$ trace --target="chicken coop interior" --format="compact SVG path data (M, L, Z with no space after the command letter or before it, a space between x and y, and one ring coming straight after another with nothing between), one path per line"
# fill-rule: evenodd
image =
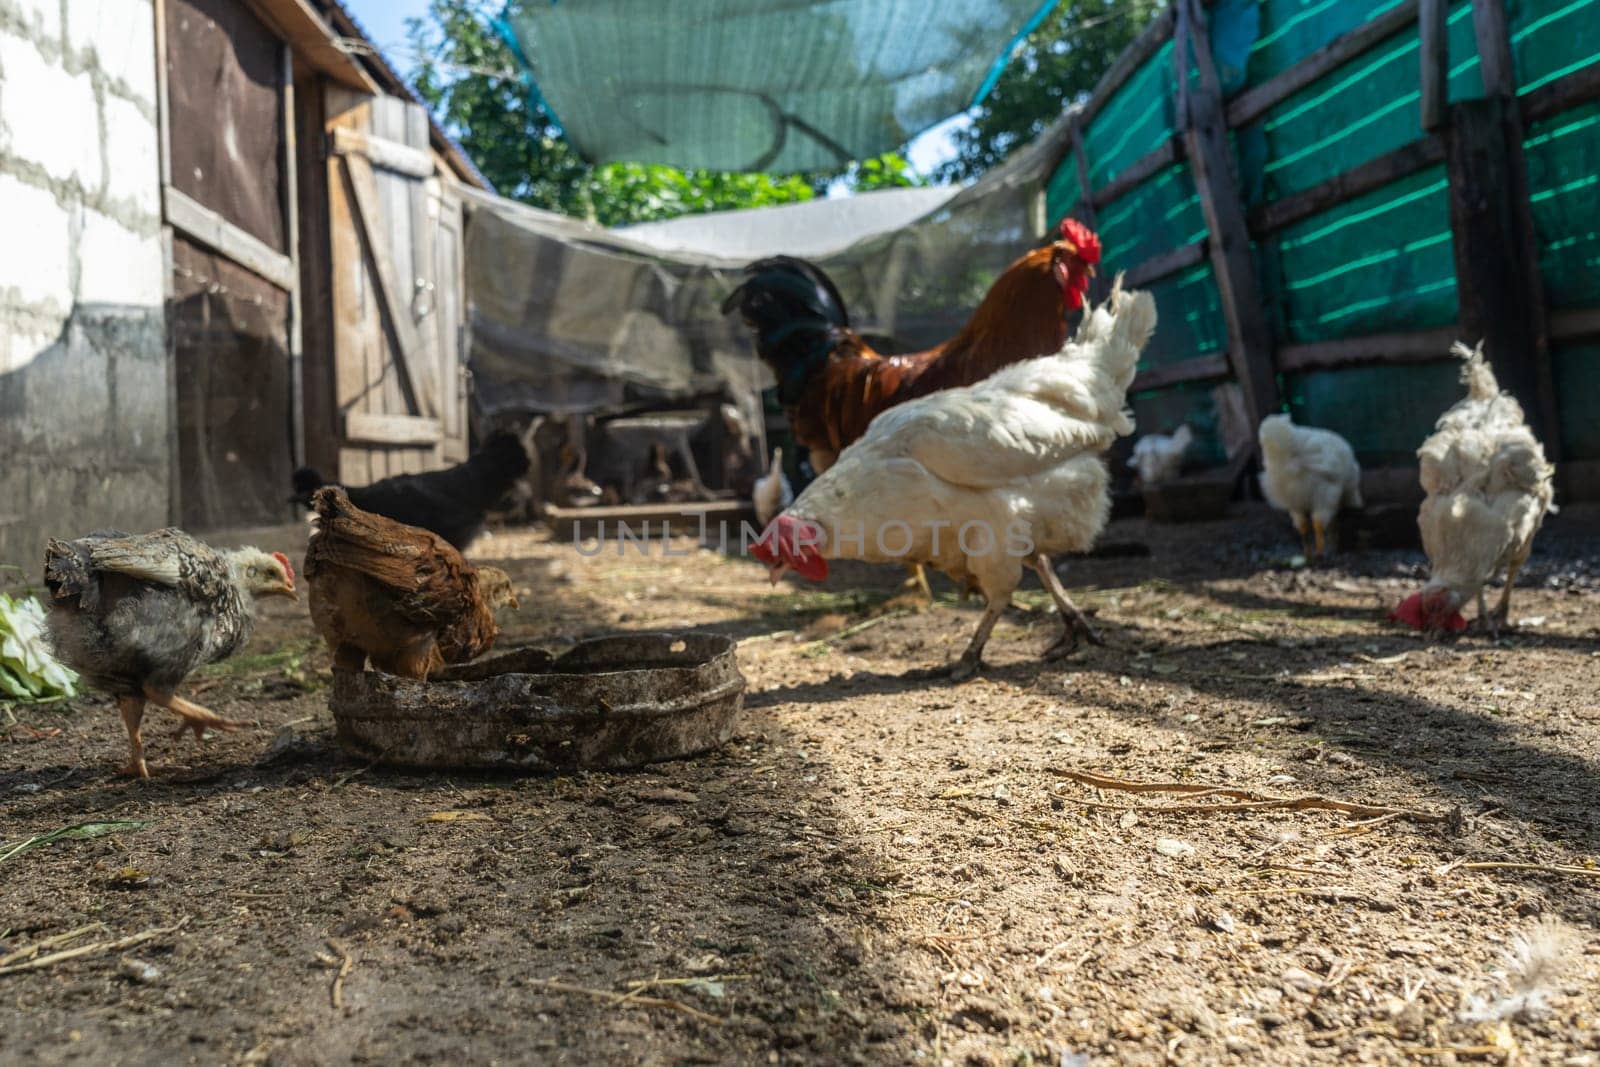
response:
M0 0L0 221L14 245L0 272L0 879L0 1063L1043 1064L1600 1063L1600 90L1600 0L467 0ZM594 204L613 174L709 187L756 179L807 195L604 226ZM900 156L967 149L1051 70L1076 81L959 183ZM874 188L860 174L892 158L910 178ZM559 180L582 195L539 207Z

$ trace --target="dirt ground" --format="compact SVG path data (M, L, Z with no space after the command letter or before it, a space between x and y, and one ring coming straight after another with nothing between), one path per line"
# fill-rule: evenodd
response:
M1419 583L1420 555L1384 552L1293 570L1287 524L1243 506L1224 522L1179 528L1119 521L1103 540L1149 545L1149 557L1071 560L1064 574L1108 639L1059 663L1038 660L1059 624L1031 584L995 633L985 674L956 687L931 672L958 654L979 614L944 586L929 610L899 599L897 570L838 567L825 587L769 586L759 565L714 554L588 559L538 533L502 530L473 552L511 569L525 593L503 644L630 629L712 630L737 635L749 690L735 740L719 753L635 772L562 777L392 772L340 754L324 699L330 668L301 605L273 602L250 649L193 680L196 699L262 729L196 742L149 729L152 782L116 778L126 741L111 706L96 697L0 713L0 841L88 822L135 821L103 837L47 842L0 862L0 1055L5 1063L897 1063L960 1064L1448 1062L1600 1063L1600 789L1600 606L1594 550L1600 515L1573 507L1549 523L1512 608L1520 631L1430 644L1384 623L1382 612ZM1401 815L1254 805L1225 795L1093 789L1072 773L1403 808ZM153 931L147 939L5 974L5 966Z

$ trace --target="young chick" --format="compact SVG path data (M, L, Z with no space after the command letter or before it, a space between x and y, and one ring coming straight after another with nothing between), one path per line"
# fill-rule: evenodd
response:
M1360 469L1350 444L1336 433L1323 429L1296 426L1286 413L1266 417L1258 430L1264 468L1259 483L1269 504L1289 513L1303 542L1309 532L1314 534L1315 557L1325 552L1325 530L1341 508L1361 508Z
M783 455L781 447L774 450L769 472L757 479L752 491L752 502L759 525L764 529L768 523L793 502L794 494L791 486L783 471Z
M1142 437L1136 442L1128 466L1137 472L1140 484L1146 487L1159 485L1172 480L1180 474L1187 450L1193 441L1193 432L1187 424L1182 424L1172 435L1158 434L1149 434Z
M499 634L493 611L502 605L517 606L510 578L497 568L472 566L439 535L354 508L342 487L330 486L317 490L312 500L318 523L308 545L305 565L313 623L333 652L336 669L362 671L369 659L378 670L422 681L446 664L465 662L489 650Z
M178 529L166 529L140 536L105 530L74 541L49 540L45 560L45 582L52 595L49 626L57 653L89 683L117 700L130 743L129 775L148 779L140 728L147 701L167 709L182 717L198 738L207 727L234 731L250 724L226 719L176 695L175 689L199 666L226 658L243 647L252 632L254 600L267 595L297 599L293 570L285 556L248 547L221 553Z

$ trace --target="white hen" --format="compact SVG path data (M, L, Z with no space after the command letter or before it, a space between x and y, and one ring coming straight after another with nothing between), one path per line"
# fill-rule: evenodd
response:
M752 491L752 504L760 525L764 527L778 514L792 503L794 498L792 487L783 471L783 457L782 448L774 449L769 472L755 481Z
M1360 508L1363 503L1360 491L1360 468L1349 442L1330 430L1295 425L1287 414L1278 414L1263 419L1259 429L1263 466L1260 484L1268 503L1289 513L1303 542L1309 532L1314 533L1315 556L1325 553L1325 531L1341 508Z
M1506 623L1512 586L1547 512L1553 511L1553 468L1546 460L1542 446L1526 424L1520 403L1502 391L1481 350L1457 344L1452 352L1466 360L1461 376L1469 392L1437 421L1435 432L1419 448L1420 480L1427 495L1418 514L1419 528L1432 573L1422 592L1404 600L1393 617L1428 631L1465 629L1459 608L1476 596L1481 624L1495 634ZM1487 612L1483 589L1503 569L1507 576L1496 611Z
M1172 435L1158 434L1149 434L1142 437L1136 442L1128 466L1137 472L1141 486L1156 486L1172 480L1179 475L1188 449L1193 440L1193 433L1189 425L1183 424Z
M1124 397L1141 351L1156 325L1155 304L1150 294L1123 292L1119 280L1107 303L1085 315L1075 336L1056 354L1012 365L973 386L942 391L888 409L771 525L753 553L770 566L774 580L788 569L815 580L827 576L826 558L926 564L983 591L988 606L953 675L963 679L979 669L983 647L1020 581L1024 564L1034 567L1062 613L1066 631L1045 655L1070 653L1081 635L1099 641L1062 587L1049 555L1089 548L1109 517L1108 473L1101 456L1114 440L1134 430Z

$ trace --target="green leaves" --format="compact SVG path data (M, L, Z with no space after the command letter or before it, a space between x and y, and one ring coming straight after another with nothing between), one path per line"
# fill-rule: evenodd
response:
M77 689L77 675L55 659L47 641L44 610L33 597L16 599L0 593L0 696L20 700L33 700L73 696Z

